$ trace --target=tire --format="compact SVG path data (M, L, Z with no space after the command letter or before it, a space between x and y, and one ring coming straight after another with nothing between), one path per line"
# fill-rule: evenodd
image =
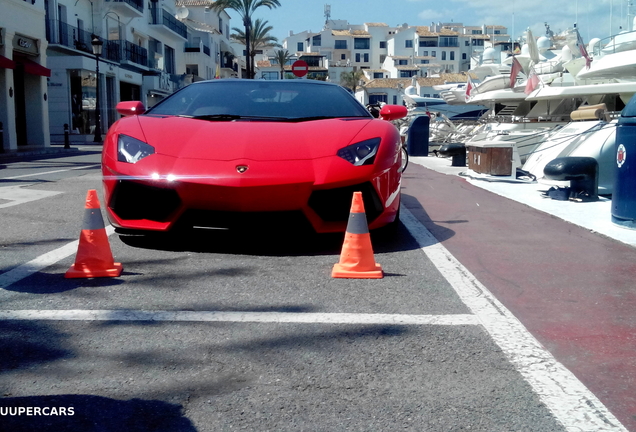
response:
M409 160L408 153L406 147L402 144L400 148L402 158L402 162L400 168L400 172L404 172L405 171L407 166L408 166Z

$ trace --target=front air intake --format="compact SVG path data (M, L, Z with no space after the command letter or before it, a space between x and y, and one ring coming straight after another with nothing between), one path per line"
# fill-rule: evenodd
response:
M143 219L160 222L166 221L171 214L179 208L181 201L176 191L169 188L162 188L132 181L126 180L120 180L116 185L112 196L110 200L109 206L118 217L124 220L138 220Z
M310 197L308 204L324 221L329 222L348 221L352 201L353 193L358 191L362 193L366 216L369 223L376 219L382 212L384 208L380 199L375 189L370 182L360 184L327 190L318 190L313 192Z

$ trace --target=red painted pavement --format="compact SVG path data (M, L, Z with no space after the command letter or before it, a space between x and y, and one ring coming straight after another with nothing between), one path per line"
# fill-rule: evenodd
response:
M501 301L551 353L586 385L629 430L636 431L636 249L521 204L507 199L470 184L460 177L442 174L411 163L403 176L403 203L463 265ZM585 203L581 203L581 211L585 211Z

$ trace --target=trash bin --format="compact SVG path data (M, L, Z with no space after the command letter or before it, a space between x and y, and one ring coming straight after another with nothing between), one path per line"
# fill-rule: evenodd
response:
M429 135L430 117L427 115L422 115L415 118L410 124L407 137L407 151L410 156L428 156L429 152Z
M614 180L614 187L612 197L612 222L621 226L632 229L636 229L636 97L632 97L630 101L623 110L617 124L615 145L616 149L616 166Z

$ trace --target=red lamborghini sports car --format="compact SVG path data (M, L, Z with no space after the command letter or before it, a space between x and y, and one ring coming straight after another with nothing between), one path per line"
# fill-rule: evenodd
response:
M403 106L385 105L377 120L341 86L312 80L286 80L274 81L229 79L198 82L181 89L148 110L139 102L120 102L117 111L124 116L109 129L104 142L102 166L108 217L114 226L121 229L149 231L169 231L176 227L228 228L261 226L267 229L279 223L299 222L319 233L345 231L354 191L361 191L370 230L396 222L400 203L401 165L400 137L396 128L388 121L404 117L407 111Z

